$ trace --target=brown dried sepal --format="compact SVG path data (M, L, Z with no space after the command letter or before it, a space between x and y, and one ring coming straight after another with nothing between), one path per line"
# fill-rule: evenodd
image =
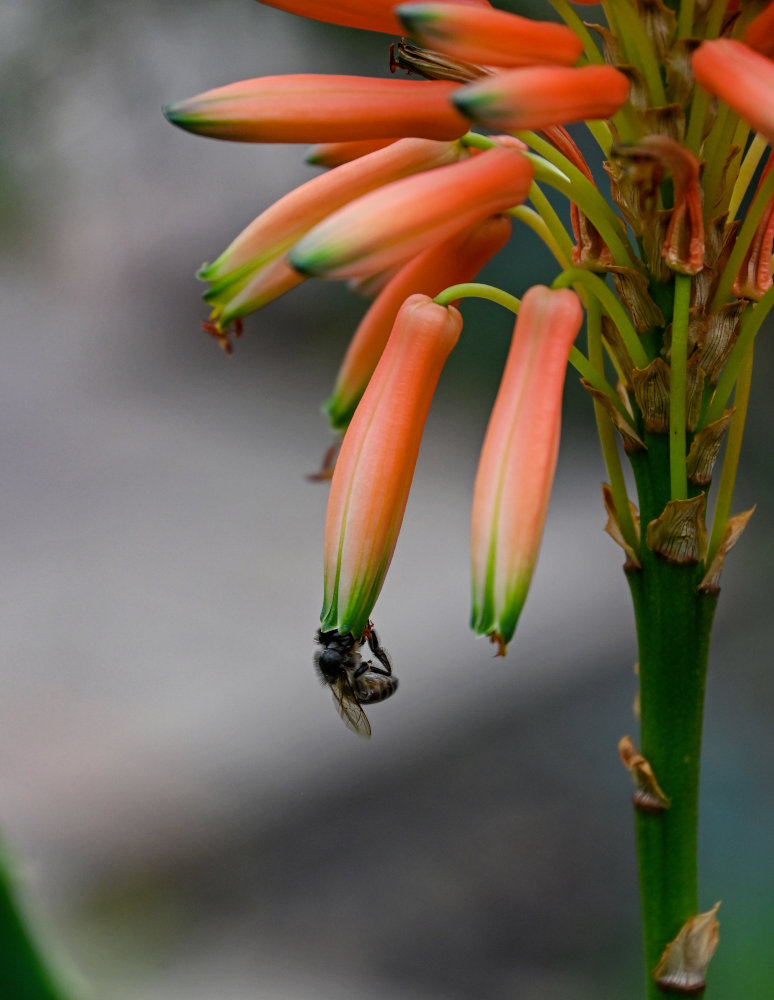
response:
M642 334L656 326L662 327L664 323L664 317L658 306L649 294L647 282L643 275L632 268L616 266L608 266L607 271L612 274L619 297L626 308L638 333Z
M646 450L646 445L631 424L614 404L607 393L597 389L581 377L581 384L603 408L621 435L625 452L631 454L639 451Z
M734 410L729 409L718 419L700 430L693 438L686 462L688 480L691 484L701 488L709 486L711 482L713 469Z
M624 565L624 572L631 572L642 569L638 555L626 539L621 528L620 517L615 505L611 487L607 483L602 484L603 501L608 517L604 530L624 551L626 558ZM638 544L640 537L640 530L639 513L636 507L632 502L628 501L630 515L636 531Z
M699 44L699 40L695 38L679 39L672 45L666 58L666 88L671 97L682 107L687 107L692 98L695 87L695 81L691 68L691 57Z
M646 530L646 543L649 548L668 562L680 565L695 565L705 557L707 548L706 528L703 515L706 501L705 493L699 493L696 497L683 500L672 500L667 503L661 515L649 523Z
M686 427L687 431L693 431L699 421L705 377L701 364L700 352L694 352L688 359L686 369Z
M637 0L636 5L645 35L651 40L654 45L659 63L663 62L667 55L670 43L675 34L676 24L675 14L660 0Z
M665 136L677 142L682 142L685 134L686 119L684 110L679 104L675 103L658 107L648 108L641 115L645 132Z
M725 363L739 335L741 317L748 304L746 300L740 299L722 306L707 316L707 327L702 348L701 365L708 377L711 386L716 386Z
M332 479L336 463L343 439L341 436L332 444L327 448L323 455L319 469L316 472L307 474L304 478L310 482L327 482Z
M634 368L632 374L633 387L635 398L642 413L646 430L655 433L667 433L669 426L670 394L670 370L666 362L661 358L657 358L644 369Z
M684 924L673 941L668 944L653 972L653 977L659 988L667 992L685 995L701 994L706 986L706 969L713 955L719 940L719 927L716 915L720 905L719 901L710 911L693 916Z
M602 44L602 50L605 62L613 65L617 67L624 62L623 55L618 37L608 29L596 23L584 22L584 26L590 31L597 34Z
M726 556L730 550L737 542L748 522L755 511L755 506L751 509L729 518L723 538L713 559L698 588L699 592L707 594L716 594L720 591L719 581Z
M629 736L625 736L619 742L618 747L621 760L629 772L635 786L633 801L636 809L645 812L659 813L670 807L670 800L660 787L650 764L637 749Z
M414 73L427 79L465 83L491 74L492 70L486 67L453 58L421 46L402 36L397 45L390 45L390 71L394 74L398 68L410 73Z
M706 306L712 301L719 281L733 247L739 224L738 220L734 220L731 224L727 224L727 214L713 218L705 227L705 266L692 282L692 306Z
M606 315L602 315L601 320L602 337L625 389L627 393L632 391L632 373L635 367L625 343L616 324Z

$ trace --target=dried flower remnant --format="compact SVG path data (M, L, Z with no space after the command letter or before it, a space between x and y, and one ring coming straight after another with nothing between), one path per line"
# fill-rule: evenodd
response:
M668 944L659 962L653 971L653 977L660 988L666 992L688 995L703 992L706 985L706 969L717 947L719 939L719 927L716 915L720 905L719 901L707 912L695 915L685 923L675 939Z

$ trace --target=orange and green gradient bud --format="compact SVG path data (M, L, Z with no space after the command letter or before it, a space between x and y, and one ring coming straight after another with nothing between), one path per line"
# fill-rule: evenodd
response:
M485 263L504 247L510 236L512 225L509 217L500 215L485 220L426 250L404 266L380 293L363 318L351 341L337 376L332 394L324 406L334 429L343 430L348 424L385 347L396 316L403 302L412 294L423 293L433 297L449 286L473 280Z
M166 107L164 113L169 121L187 131L219 139L247 142L308 143L388 138L407 136L444 140L458 139L467 131L468 123L448 100L458 87L455 83L318 74L290 74L245 80L218 88Z
M573 66L580 57L583 47L581 39L568 27L556 23L536 21L503 11L445 2L418 2L398 5L394 11L411 38L423 46L465 61L486 66L517 67L545 63Z
M358 199L334 213L310 231L289 253L290 264L306 275L329 278L359 278L400 266L417 254L468 226L523 202L528 196L533 174L532 163L517 149L493 148L462 161L396 181Z
M770 144L774 144L774 61L754 50L742 42L724 38L702 43L692 56L692 67L695 78L704 90L724 101L751 126L765 137Z
M562 392L569 353L582 322L583 312L578 296L571 290L552 290L542 285L530 288L523 297L501 383L487 429L475 483L472 513L472 628L479 634L488 636L497 643L501 656L513 635L527 595L542 536L558 451L561 417Z
M455 162L465 152L460 143L408 138L394 143L310 180L285 196L261 213L228 247L212 264L205 265L197 276L211 284L204 297L225 324L250 313L286 290L285 285L298 284L302 278L296 271L294 282L285 272L290 270L278 260L314 225L348 202L391 181L419 172Z
M361 0L260 0L265 4L308 18L339 25L397 35L402 34L402 29L393 12L395 4L394 0L370 0L366 3ZM488 0L461 0L478 7L488 5Z
M435 304L427 295L415 295L406 300L398 314L387 345L344 438L331 483L326 519L324 553L324 596L320 628L361 637L366 628L394 552L414 472L426 418L440 372L462 329L462 318L456 309Z
M535 66L509 70L489 76L457 90L451 98L455 106L472 120L498 130L512 131L541 129L549 126L587 120L611 118L621 107L629 94L629 80L623 73L608 65L595 65L578 68L559 66Z

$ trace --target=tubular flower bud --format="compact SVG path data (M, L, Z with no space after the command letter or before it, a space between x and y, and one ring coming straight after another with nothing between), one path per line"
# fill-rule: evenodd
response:
M213 284L213 293L238 278L248 279L253 271L286 251L314 225L348 202L393 180L456 161L464 151L458 143L406 138L310 180L286 195L263 212L245 229L213 263L203 267L197 276Z
M570 290L553 291L543 286L535 286L524 294L503 376L487 429L475 483L472 516L472 627L477 633L490 636L498 644L501 655L513 635L527 593L540 544L558 452L562 391L569 352L581 325L583 313L579 298Z
M391 139L374 139L372 140L355 140L347 142L327 142L315 144L309 149L305 158L305 162L313 166L318 166L328 168L334 168L385 147L397 140Z
M484 264L506 244L511 232L511 220L505 216L495 216L475 225L428 249L404 266L382 291L369 309L355 332L337 376L333 392L325 407L334 429L343 429L347 426L384 349L400 306L410 295L421 292L433 297L449 286L472 280Z
M770 59L774 59L774 2L770 0L768 4L754 19L750 21L743 33L742 40L748 46Z
M439 306L425 295L413 295L404 303L396 319L389 341L345 436L332 479L326 519L324 555L324 597L320 628L360 637L365 630L391 560L399 532L419 450L425 420L440 372L461 331L462 319L456 308Z
M418 2L403 4L395 8L395 13L406 30L416 42L429 48L475 64L514 67L545 63L571 66L578 61L583 48L581 40L570 28L556 23L535 21L499 10L445 2Z
M459 110L473 120L493 128L510 131L543 129L548 126L589 119L608 118L615 114L627 99L630 84L626 76L611 66L594 65L580 68L570 68L562 66L539 66L510 70L490 76L459 89L452 96L452 101Z
M340 25L398 35L402 33L402 29L393 12L394 0L372 0L366 5L360 0L282 0L260 0L267 5L309 18ZM456 0L463 3L467 2L478 7L488 5L487 0Z
M394 182L368 194L334 213L308 233L291 251L289 257L291 264L306 275L333 278L352 278L387 270L405 262L431 245L445 239L464 228L522 202L528 195L533 173L530 161L516 149L492 148L469 159Z
M708 93L723 100L753 128L764 135L769 143L774 143L774 62L742 42L725 38L702 42L692 57L692 68L697 81Z
M390 138L409 136L443 140L459 138L467 129L467 123L448 101L457 86L451 83L319 74L296 74L258 78L227 85L166 107L164 112L169 121L188 131L220 139L248 142L272 142L305 143Z

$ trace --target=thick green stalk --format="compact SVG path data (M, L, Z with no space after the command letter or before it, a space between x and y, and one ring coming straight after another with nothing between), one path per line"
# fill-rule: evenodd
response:
M685 922L699 912L697 869L698 802L701 740L706 671L716 595L699 593L697 587L703 575L702 565L677 565L656 554L645 543L648 523L661 514L670 495L669 446L666 435L648 435L648 451L632 456L640 503L643 541L640 553L642 568L628 575L635 610L639 655L640 697L640 751L650 764L659 785L670 801L669 808L654 812L635 809L635 815L648 1000L664 999L651 974L668 943L673 940Z
M2 995L5 1000L67 1000L72 996L63 986L45 958L36 937L32 932L16 894L12 874L12 863L5 848L0 843L0 969L2 973Z

